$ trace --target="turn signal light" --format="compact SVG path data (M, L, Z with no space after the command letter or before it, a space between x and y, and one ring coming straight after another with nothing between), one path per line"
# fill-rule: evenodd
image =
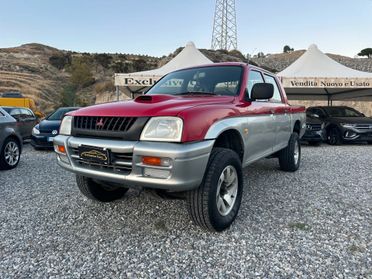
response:
M146 156L142 157L142 163L146 165L148 165L161 166L162 164L161 165L162 161L161 158L157 157L153 157Z
M66 151L65 146L61 145L59 145L58 144L57 149L60 153L66 154Z

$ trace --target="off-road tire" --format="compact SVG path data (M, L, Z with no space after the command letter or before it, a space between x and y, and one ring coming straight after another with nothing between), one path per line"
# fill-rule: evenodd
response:
M289 140L288 145L286 148L282 149L279 153L279 161L280 169L284 171L293 172L297 170L299 168L301 159L301 147L299 137L300 136L296 133L292 133ZM296 161L296 150L297 149L298 154L298 158Z
M4 142L2 148L0 152L0 170L7 170L15 168L19 163L21 155L21 146L18 140L13 137L8 137ZM17 146L19 154L18 159L15 164L10 165L7 161L5 157L5 150L9 143L15 144Z
M336 127L331 127L327 134L327 140L328 144L333 145L338 145L342 144L342 141L341 134L338 128Z
M235 219L238 213L242 198L243 182L242 168L240 159L237 153L229 149L221 148L214 148L211 153L202 183L198 188L187 192L186 196L188 209L190 216L194 223L202 227L211 231L221 231L229 227ZM237 190L234 203L232 204L230 212L226 216L222 216L217 207L217 192L218 184L221 174L226 168L233 166L236 171L237 186Z
M103 202L110 202L122 198L129 189L109 183L98 181L93 179L78 175L76 175L76 181L79 189L83 195L92 200Z

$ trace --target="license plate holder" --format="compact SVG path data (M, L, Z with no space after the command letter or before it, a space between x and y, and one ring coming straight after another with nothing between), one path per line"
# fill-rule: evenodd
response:
M96 163L105 164L107 165L110 164L110 151L107 149L98 147L88 146L79 146L78 150L79 154L79 156L82 160Z

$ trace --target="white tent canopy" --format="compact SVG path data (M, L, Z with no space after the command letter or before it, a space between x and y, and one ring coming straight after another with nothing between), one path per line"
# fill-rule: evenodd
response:
M349 68L335 61L319 50L316 45L311 45L303 55L288 67L281 72L277 74L281 79L289 99L296 100L326 100L330 101L335 100L355 99L362 100L372 100L372 73L364 72Z
M163 66L157 69L146 71L125 74L121 73L115 73L115 86L142 87L152 86L158 80L165 75L173 71L184 68L205 64L209 64L213 63L196 48L193 42L189 42L181 52L169 62Z

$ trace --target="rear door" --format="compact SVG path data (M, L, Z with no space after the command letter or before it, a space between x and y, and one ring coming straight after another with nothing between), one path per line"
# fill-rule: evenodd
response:
M275 135L275 139L273 143L273 151L279 150L287 146L291 133L291 119L288 105L283 102L282 92L281 91L276 78L272 75L266 73L264 74L265 82L268 83L273 84L274 88L274 92L273 96L269 101L270 105L270 109L273 114L273 118Z

